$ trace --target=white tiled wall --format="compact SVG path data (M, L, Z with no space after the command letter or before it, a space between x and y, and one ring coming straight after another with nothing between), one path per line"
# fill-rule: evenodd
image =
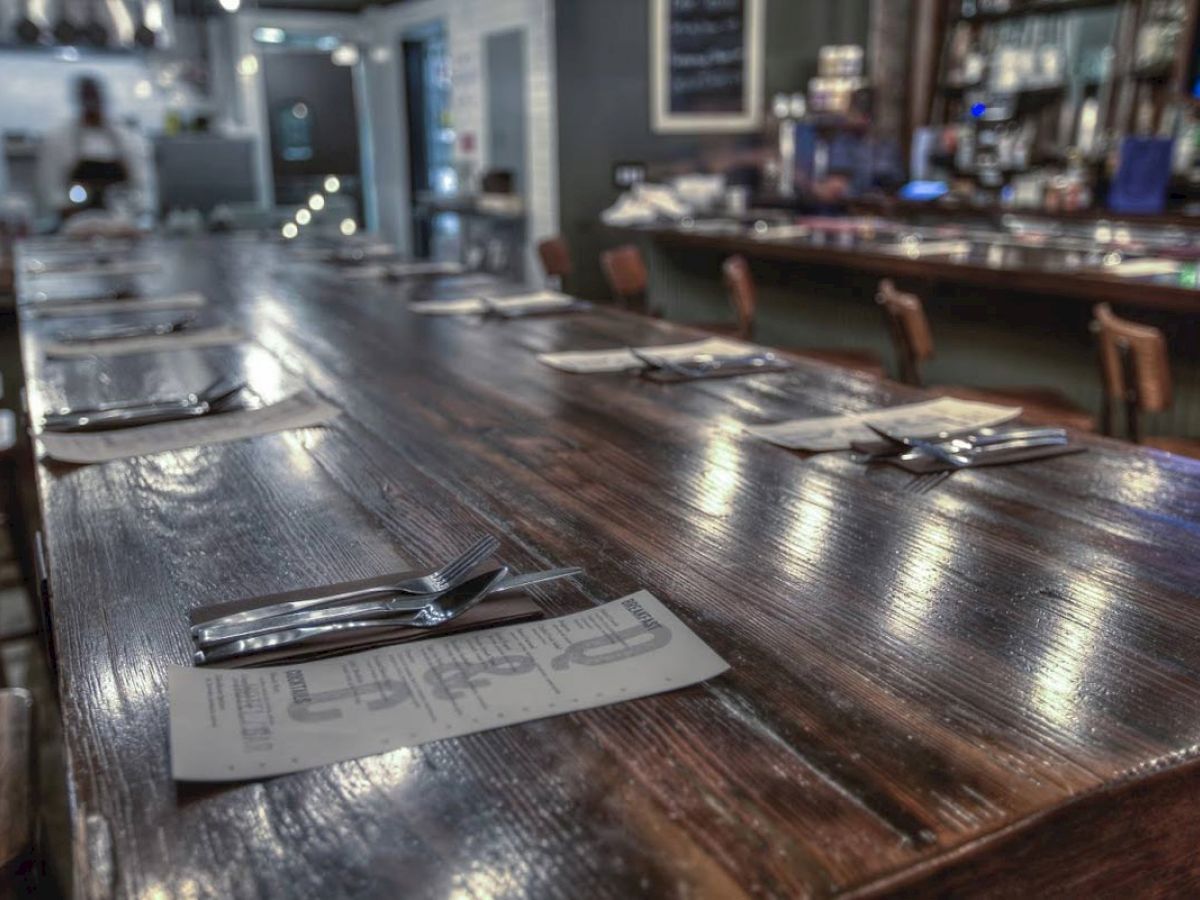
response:
M527 59L527 153L529 233L527 272L537 272L531 245L558 229L557 157L554 82L553 0L419 0L364 12L361 34L379 50L373 55L368 49L366 83L373 132L374 164L378 190L379 230L405 247L410 244L404 100L397 45L404 32L439 20L444 24L449 42L453 77L452 108L455 130L475 135L472 157L477 171L487 168L486 93L482 80L484 42L489 34L515 29L525 30Z

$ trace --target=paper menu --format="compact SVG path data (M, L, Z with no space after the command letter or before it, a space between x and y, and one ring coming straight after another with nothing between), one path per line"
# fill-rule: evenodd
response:
M644 591L573 615L402 644L333 659L258 669L200 669L173 666L169 672L171 770L175 780L216 781L265 777L641 697L694 684L724 672L729 666L650 593Z
M116 356L152 352L232 345L245 340L245 334L238 328L231 326L215 326L209 328L185 330L166 334L76 342L49 342L44 345L45 356L52 358L81 358L97 356Z
M644 368L644 363L627 348L615 348L607 350L585 351L568 351L538 354L537 359L542 363L564 371L581 374L612 372ZM762 347L718 337L681 344L641 347L636 350L650 359L683 362L701 359L745 356L762 351Z
M173 422L165 422L100 432L61 432L43 431L37 436L48 458L76 464L90 464L254 437L291 429L321 425L339 415L340 409L308 393L299 393L265 407L197 417Z
M954 432L997 425L1020 416L1021 408L942 397L933 400L865 412L826 417L791 420L767 425L745 427L747 432L772 443L792 449L819 451L848 449L852 441L871 441L879 438L862 423L868 422L900 436L932 436L942 432Z
M106 262L83 262L57 261L43 262L39 260L32 260L26 266L25 272L32 277L42 275L59 277L78 276L109 276L147 274L156 272L161 269L160 263L150 260L129 260Z
M579 301L568 295L552 291L540 291L532 293L492 298L471 298L428 300L412 303L409 308L416 313L431 315L481 315L493 309L503 312L526 312L549 311L574 307Z
M459 262L415 261L404 263L379 263L355 266L348 266L341 269L341 273L344 277L352 279L375 279L389 276L396 277L434 276L439 275L449 276L463 273L466 268Z
M82 316L118 313L201 308L206 305L206 298L200 292L186 292L178 294L150 297L119 298L108 300L76 300L72 299L37 301L22 304L21 309L28 315L40 318Z

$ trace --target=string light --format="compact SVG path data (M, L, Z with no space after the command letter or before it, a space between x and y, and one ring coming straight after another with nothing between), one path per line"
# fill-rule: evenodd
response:
M347 218L340 223L340 230L343 235L347 236L351 236L355 234L357 230L357 224L353 219Z
M319 211L323 209L325 205L325 197L321 194L317 193L310 196L308 203L309 207L314 211Z
M324 182L324 188L325 192L330 194L338 192L341 186L340 181L337 177L332 175L327 177Z
M289 240L297 237L299 230L296 224L292 222L284 224L281 231L284 238Z
M308 209L302 208L295 213L295 222L301 226L308 225L311 221L312 216Z

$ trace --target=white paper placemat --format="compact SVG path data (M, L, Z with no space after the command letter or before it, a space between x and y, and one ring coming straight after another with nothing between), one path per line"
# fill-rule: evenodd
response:
M688 686L723 673L729 666L649 592L641 592L574 615L423 640L326 660L257 669L171 668L169 672L171 770L177 781L218 781L265 777L614 703Z
M627 348L615 348L606 350L584 351L568 351L538 354L537 359L548 366L569 372L583 374L614 372L643 368L644 364ZM746 356L758 352L765 352L765 348L751 344L717 337L679 344L641 347L636 350L651 359L681 362L713 358Z
M813 451L848 449L852 441L870 441L879 438L862 423L869 422L897 435L906 436L931 436L941 432L954 432L997 425L1014 419L1022 412L1021 408L943 397L928 401L858 413L826 417L791 420L767 425L745 427L748 433L783 447Z
M184 292L179 294L150 297L138 297L98 300L51 300L22 304L21 309L26 315L41 318L100 315L117 313L201 308L208 302L202 293L196 292Z
M416 313L428 315L478 315L488 312L490 307L502 312L517 313L552 311L559 309L568 309L580 302L577 298L554 291L540 291L532 293L492 298L467 298L421 301L410 304L410 310Z
M291 429L317 426L330 421L341 412L338 408L308 393L298 393L266 407L207 416L176 422L167 422L117 430L88 433L64 433L43 431L38 436L48 457L62 462L88 464L249 438Z
M234 326L222 325L200 329L191 329L168 334L73 343L49 342L44 345L45 355L50 358L80 358L98 356L114 356L230 345L242 342L246 335Z

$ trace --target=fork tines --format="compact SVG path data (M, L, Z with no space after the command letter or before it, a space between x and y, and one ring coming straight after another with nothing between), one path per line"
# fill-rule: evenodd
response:
M953 474L953 469L939 472L917 475L904 485L903 490L908 493L919 494L927 493L942 483Z

